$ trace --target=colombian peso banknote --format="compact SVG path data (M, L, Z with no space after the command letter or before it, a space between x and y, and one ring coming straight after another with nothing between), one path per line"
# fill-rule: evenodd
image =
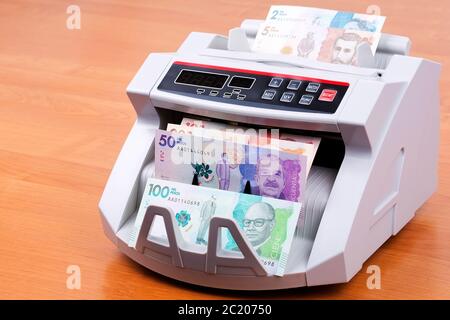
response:
M274 23L285 24L291 24L295 25L299 24L303 27L315 27L341 29L354 30L369 32L381 32L383 26L386 18L384 16L364 14L309 7L274 5L269 10L266 20Z
M257 132L253 130L237 129L208 129L197 127L185 127L181 125L169 124L167 126L167 131L179 134L188 134L205 137L242 144L257 146L263 148L275 148L281 151L296 154L301 154L305 156L307 161L306 175L307 177L315 155L315 148L314 144L302 142L298 142L291 140L284 140L276 139L266 133Z
M356 65L359 47L365 42L369 45L373 54L375 54L381 35L381 30L386 17L379 16L312 8L289 6L272 6L266 19L260 27L253 45L253 51L266 53L292 55L315 60L339 64Z
M153 205L169 208L173 214L173 218L182 235L184 241L190 250L197 247L203 252L208 242L208 230L212 217L220 217L227 218L236 222L269 275L283 276L294 235L295 229L304 226L304 218L300 212L301 207L300 203L213 189L150 178L147 183L145 190L128 244L131 247L135 247L147 207ZM150 231L150 239L162 240L167 238L163 221L160 217L156 217ZM223 229L220 233L222 250L239 251L238 247L229 231Z
M306 136L275 131L276 135L273 134L274 130L266 130L258 129L258 131L251 128L210 121L194 119L184 117L180 125L169 124L166 130L184 133L193 134L197 128L209 130L213 130L225 132L225 137L228 137L233 134L240 135L249 135L250 137L249 143L255 144L256 142L250 140L256 136L259 146L263 146L267 143L271 143L271 138L280 139L276 143L272 143L272 145L277 145L282 150L289 152L299 152L307 156L307 177L321 141L321 137ZM211 132L217 136L217 132ZM269 137L266 139L263 137Z
M288 152L274 148L262 148L254 145L234 143L205 136L197 136L189 134L180 134L166 131L158 130L155 139L155 178L191 184L197 184L205 187L238 192L245 192L285 200L301 202L306 183L307 157L299 152Z

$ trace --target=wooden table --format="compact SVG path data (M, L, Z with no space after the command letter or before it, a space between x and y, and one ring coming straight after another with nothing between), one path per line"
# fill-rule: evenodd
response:
M100 1L70 1L48 0L37 1L3 0L0 4L0 298L99 298L114 299L143 298L266 298L389 298L450 298L450 89L450 32L450 2L379 0L375 2L387 17L384 32L409 36L413 43L412 54L443 62L441 86L441 141L439 189L400 234L390 240L367 261L351 283L267 293L242 293L208 289L184 284L165 278L143 268L119 252L103 233L97 206L104 186L119 151L135 119L135 115L125 92L127 85L150 52L175 51L191 30L224 34L246 18L264 18L271 2L234 0L222 1L130 1L124 0ZM333 0L311 1L304 0L303 5L363 12L372 1ZM373 264L380 266L382 274L382 290L368 290L366 267ZM66 29L67 8L72 2L81 8L81 30ZM81 270L81 290L71 290L66 287L68 265L78 265ZM280 4L297 3L286 0Z

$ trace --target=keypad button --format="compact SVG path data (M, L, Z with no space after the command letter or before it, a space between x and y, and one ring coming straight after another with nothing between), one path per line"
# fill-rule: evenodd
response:
M284 92L282 95L282 97L280 99L281 102L285 102L290 103L293 99L295 95L295 93L291 92Z
M265 90L261 98L265 100L273 100L277 92L278 91L274 90L268 89L269 90Z
M307 92L315 93L319 90L320 86L320 84L319 83L315 83L311 82L312 83L309 83L306 89Z
M269 84L269 87L273 87L276 88L280 87L283 81L283 78L272 78Z
M292 90L298 90L300 88L302 81L298 80L290 80L289 85L288 83L287 89Z
M238 100L245 100L246 96L247 95L242 94L238 94L237 99Z
M329 102L333 102L337 94L337 90L325 89L321 92L321 93L318 99L320 101Z
M306 105L310 105L312 102L314 98L314 96L312 95L303 95L300 100L299 103L299 104Z

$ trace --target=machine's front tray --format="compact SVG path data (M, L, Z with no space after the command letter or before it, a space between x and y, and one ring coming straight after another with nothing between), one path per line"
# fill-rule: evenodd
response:
M127 241L131 233L136 215L135 213L126 223L117 234L116 244L121 251L135 261L149 269L168 277L181 281L202 286L235 290L267 290L299 287L306 286L306 265L313 242L300 236L296 236L292 245L291 252L284 277L270 276L262 276L234 274L230 270L229 274L209 273L198 270L176 266L171 263L171 259L163 255L157 256L145 250L143 254L128 246ZM180 249L180 253L182 260L193 260L189 252Z
M289 288L306 286L306 272L308 259L312 248L315 235L336 175L336 170L313 166L309 175L304 202L302 208L305 212L305 227L296 231L284 277L255 275L251 270L232 266L218 268L216 273L206 272L207 256L203 253L193 252L187 248L177 247L181 263L174 263L172 257L166 253L153 250L144 249L142 253L127 245L137 216L137 212L130 216L117 234L107 232L108 236L115 242L121 251L140 264L165 276L189 283L210 287L241 290L263 290ZM146 176L152 172L144 171L142 176Z

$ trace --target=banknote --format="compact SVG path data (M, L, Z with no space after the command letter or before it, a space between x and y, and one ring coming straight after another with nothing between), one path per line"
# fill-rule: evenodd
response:
M205 187L238 192L243 192L292 201L301 202L306 183L307 161L307 156L300 153L287 152L276 148L263 148L256 145L235 143L206 136L199 136L188 134L181 134L157 129L155 140L155 178L191 184L197 184Z
M382 34L356 30L336 29L332 28L302 27L298 26L294 30L272 25L264 31L255 42L253 47L253 51L274 54L279 54L295 56L330 63L349 65L358 65L358 50L365 42L369 45L373 55L375 53Z
M136 247L137 238L148 206L153 205L160 206L171 209L174 220L178 227L185 243L189 244L190 248L197 247L204 251L208 242L208 229L212 217L222 217L235 221L249 242L255 254L260 260L269 275L283 276L296 227L304 227L304 218L300 212L301 207L300 203L201 187L150 178L147 183L134 226L128 243L129 247ZM150 239L167 239L164 223L161 217L156 217L149 233ZM228 230L222 230L220 234L222 250L239 251L237 244Z
M230 129L240 129L245 131L249 127L239 126L234 124L230 124L219 122L207 120L202 120L185 117L181 121L180 125L188 128L197 127L207 129L225 130ZM284 140L300 142L306 143L314 145L314 152L316 152L320 144L321 138L319 137L300 135L292 134L281 132L279 135L279 139Z
M340 64L357 65L358 50L362 44L367 43L374 55L381 37L381 29L385 21L385 17L352 13L321 9L290 6L273 6L269 12L267 18L261 25L254 42L252 50L258 52L298 56L319 61Z
M369 32L381 32L381 31L386 19L384 16L364 14L326 9L297 6L291 6L275 5L270 8L265 21L275 23L273 24L300 25L303 27L313 27L355 30Z
M225 131L229 134L234 132L238 135L250 132L251 137L256 135L259 138L265 135L269 137L269 139L258 139L258 143L262 145L265 143L270 143L270 138L273 137L273 130L268 130L267 132L255 131L250 128L211 121L194 119L184 117L180 125L184 128L172 124L168 124L167 131L175 130L177 132L184 133L184 132L192 134L195 128L207 129ZM272 143L272 145L280 145L281 150L287 151L292 150L303 150L303 154L307 155L307 177L321 141L320 137L291 134L277 131L277 137L281 141L278 143ZM212 133L217 136L217 131Z
M275 148L281 151L296 154L301 154L306 156L307 163L306 172L306 176L308 176L316 151L314 144L303 142L299 142L292 140L283 140L274 138L265 132L261 133L254 130L236 129L207 129L200 127L187 127L180 125L172 124L168 124L166 130L172 133L185 134L189 134L237 143L252 145L264 148Z
M191 128L194 127L209 129L226 129L231 126L225 123L206 120L196 119L185 117L181 121L180 125ZM243 127L236 126L236 127L241 128Z

